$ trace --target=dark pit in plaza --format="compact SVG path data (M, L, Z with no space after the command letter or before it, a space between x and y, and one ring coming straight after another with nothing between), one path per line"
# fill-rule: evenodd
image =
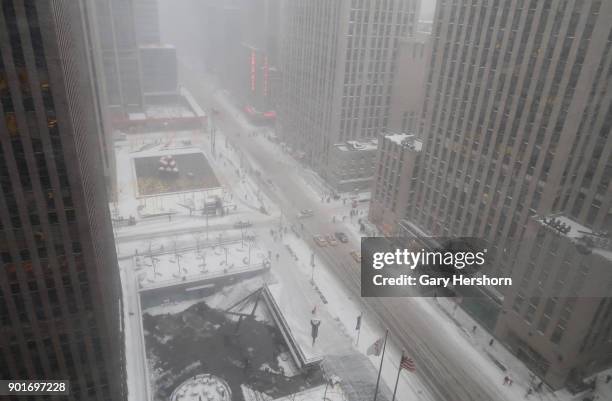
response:
M295 371L289 375L279 363L279 359L288 353L282 335L277 327L269 322L259 320L252 316L238 316L230 312L209 307L205 302L199 302L180 313L155 315L143 314L147 358L152 375L155 401L169 400L171 395L184 381L201 374L212 375L221 379L231 388L231 397L233 401L244 401L241 386L245 385L258 392L262 392L273 398L279 398L323 383L322 372L319 368L303 372Z
M204 154L200 153L188 153L184 154L171 154L156 156L135 158L134 162L139 195L151 195L216 188L220 186L219 182Z

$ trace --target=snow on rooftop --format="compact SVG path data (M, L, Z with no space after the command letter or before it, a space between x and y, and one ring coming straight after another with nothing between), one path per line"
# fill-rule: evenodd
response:
M422 149L422 142L414 134L398 133L394 133L392 134L385 135L386 139L398 145L401 145L407 141L414 146L414 150L419 151Z
M140 48L147 49L163 48L164 49L174 49L175 47L174 45L168 44L159 44L156 43L152 44L147 44L139 45Z
M378 142L376 138L366 141L347 140L346 142L337 144L335 145L339 150L344 151L372 151L377 149L378 145Z
M145 120L147 117L145 113L128 113L128 118L131 120Z
M557 231L559 235L563 235L575 242L581 242L586 239L590 239L588 246L593 248L593 252L612 260L612 244L609 238L600 234L564 215L559 215L557 216L551 216L538 219L538 222ZM561 230L554 228L550 223L560 224Z
M188 108L182 105L176 104L172 105L147 105L145 111L147 117L152 118L175 118L194 117L195 113Z

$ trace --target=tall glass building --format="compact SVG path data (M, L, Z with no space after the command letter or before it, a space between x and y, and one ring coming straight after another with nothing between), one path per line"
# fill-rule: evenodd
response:
M0 376L4 379L70 379L70 400L118 401L124 399L121 327L121 292L104 176L104 128L98 88L94 81L97 70L91 55L93 41L88 20L90 2L71 0L36 1L32 0L1 1L0 16L0 207Z

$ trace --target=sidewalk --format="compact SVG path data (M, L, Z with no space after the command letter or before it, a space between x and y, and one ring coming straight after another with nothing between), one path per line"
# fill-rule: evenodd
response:
M473 346L475 352L479 353L491 361L492 367L499 372L500 383L508 394L512 394L517 400L524 399L529 388L537 385L540 381L527 367L502 344L494 340L493 345L489 344L493 337L476 321L456 304L452 298L426 299L429 304L437 309L449 323L453 325L457 335L462 336ZM590 392L573 395L566 390L560 390L553 393L543 385L543 389L539 392L534 391L527 399L546 401L582 401ZM606 385L602 382L599 401L612 400L612 382ZM514 382L511 386L503 385L503 379L506 375Z

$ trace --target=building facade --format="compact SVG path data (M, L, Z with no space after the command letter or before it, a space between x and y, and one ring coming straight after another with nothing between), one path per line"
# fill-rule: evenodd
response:
M335 144L330 151L330 159L327 168L327 178L328 184L338 192L363 192L369 190L373 179L378 145L376 139L372 139L367 141L356 141L350 140L340 144Z
M553 388L560 388L566 383L579 383L585 378L612 365L612 256L612 247L608 236L592 229L563 214L547 217L534 217L529 219L516 260L513 265L515 278L520 280L505 295L503 311L495 326L495 335L506 343L512 351L549 385Z
M176 50L174 46L166 45L141 45L139 50L141 65L141 75L143 91L143 95L147 104L151 102L154 98L170 96L176 97L178 93L178 70Z
M307 164L312 165L324 176L331 146L345 141L376 137L388 125L393 77L400 39L413 35L416 31L419 1L413 0L394 0L379 2L360 0L324 1L299 0L285 3L282 12L282 33L281 60L282 92L279 106L277 127L281 136Z
M413 134L409 134L389 132L379 137L373 180L371 186L372 195L369 213L369 220L376 225L383 235L390 236L397 234L397 222L402 220L406 215L408 206L414 199L414 173L418 169L420 161L420 153L422 149L422 142Z
M104 134L92 68L91 52L93 47L91 32L87 30L87 2L54 0L42 1L3 1L0 10L0 178L0 249L2 268L0 272L0 375L7 379L70 379L70 400L116 401L125 399L123 344L121 336L121 292L102 164L101 138Z
M155 45L161 43L159 12L159 7L158 0L133 0L133 6L135 38L138 45Z
M242 41L242 16L244 4L242 0L205 0L201 6L201 11L203 22L202 45L204 49L204 61L207 71L215 75L221 85L233 94L240 92L241 88L239 83L242 71L245 67L243 62L244 48Z
M413 133L417 131L422 108L425 89L426 70L429 59L430 49L430 35L419 32L415 35L407 38L402 38L399 43L397 61L395 67L394 80L392 86L391 102L388 127L389 131L404 133Z
M135 37L133 6L132 0L96 0L93 9L89 11L92 18L90 23L91 29L95 31L98 38L102 67L104 74L103 78L106 102L113 115L121 115L127 112L141 109L143 102L138 45Z
M242 72L239 78L241 91L237 95L244 104L260 112L266 112L275 111L278 103L278 93L280 81L279 62L281 0L244 0L242 6L242 39L243 53L241 63L243 67Z
M489 288L500 304L497 332L501 340L509 344L553 388L609 363L610 337L600 329L606 326L608 300L577 301L575 306L564 313L565 301L558 301L551 307L547 301L558 295L552 289L559 264L550 265L552 258L540 258L531 265L523 255L529 253L541 216L560 216L583 228L583 232L606 237L612 228L610 209L612 201L612 163L610 157L612 116L610 83L612 34L612 2L593 0L576 2L528 0L500 1L440 0L437 5L423 107L418 127L423 146L418 167L406 172L412 184L404 218L388 231L402 235L471 236L483 238L488 242L488 257L499 276L510 276L519 283L530 277L543 277L541 282L532 281L528 287L515 286L503 293ZM588 280L607 280L607 276L581 268L605 262L574 255L568 238L558 241L567 248L571 279L562 285L575 284L582 293L589 293L589 287L580 282L580 271L587 271ZM583 354L578 351L582 343L595 344L600 353ZM551 242L555 236L545 232L544 237ZM539 332L537 327L543 319L543 330ZM586 320L592 329L580 324Z

